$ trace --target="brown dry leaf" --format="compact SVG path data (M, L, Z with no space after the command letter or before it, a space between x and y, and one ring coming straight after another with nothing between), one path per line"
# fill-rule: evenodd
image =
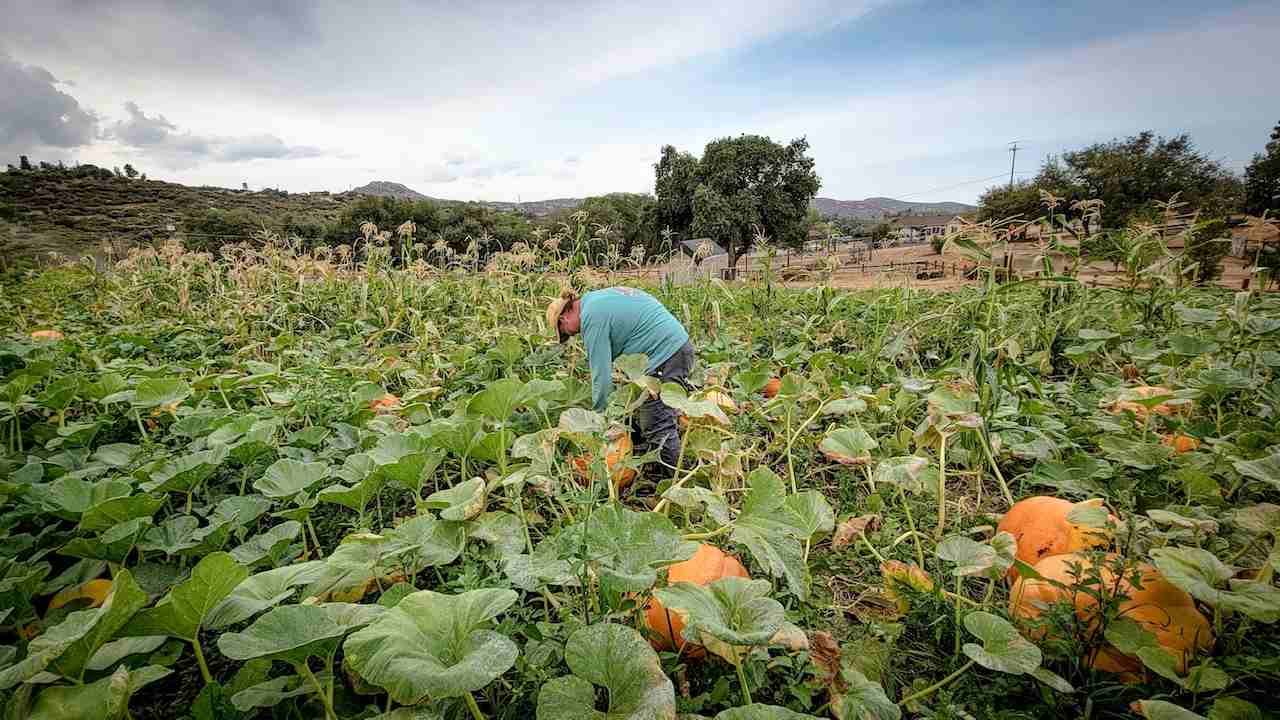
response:
M815 631L810 640L810 657L815 667L821 671L819 679L824 685L832 686L839 681L839 677L841 665L841 650L839 644L831 634L825 631Z
M836 530L831 543L833 549L842 549L855 541L861 535L879 528L881 517L877 514L868 514L851 518L841 523Z

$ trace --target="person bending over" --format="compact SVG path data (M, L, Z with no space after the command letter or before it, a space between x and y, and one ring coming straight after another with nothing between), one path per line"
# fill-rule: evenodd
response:
M580 297L572 290L564 290L546 309L546 321L561 343L580 333L590 366L593 404L597 412L605 411L612 388L612 363L618 356L642 353L648 357L647 374L664 382L674 382L688 388L687 379L693 362L694 350L685 327L656 299L642 290L626 287L614 287L585 293ZM661 462L670 468L675 468L680 452L680 436L677 424L677 411L664 403L657 397L650 396L636 411L633 420L645 450L657 448Z

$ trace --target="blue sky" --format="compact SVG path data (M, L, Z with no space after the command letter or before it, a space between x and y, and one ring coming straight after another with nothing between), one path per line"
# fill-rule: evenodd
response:
M23 30L0 39L0 74L23 90L0 102L0 151L113 165L130 162L156 176L194 183L340 190L375 179L399 181L433 196L466 199L532 199L652 189L652 165L663 142L696 152L710 139L746 132L809 139L826 196L850 200L879 195L922 201L971 200L1009 171L1008 141L1019 140L1018 170L1026 177L1047 154L1149 129L1166 134L1190 132L1199 147L1238 171L1261 148L1280 111L1273 87L1280 76L1280 5L1256 2L905 2L889 0L602 3L585 2L345 3L164 2L152 0L84 5L67 0L40 3L0 0L0 10ZM37 123L69 123L78 133L41 131Z

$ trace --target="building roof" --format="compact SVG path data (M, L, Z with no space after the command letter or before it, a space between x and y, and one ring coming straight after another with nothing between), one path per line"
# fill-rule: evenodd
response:
M887 221L895 227L906 228L912 228L938 226L945 226L955 219L956 215L910 215L890 218Z

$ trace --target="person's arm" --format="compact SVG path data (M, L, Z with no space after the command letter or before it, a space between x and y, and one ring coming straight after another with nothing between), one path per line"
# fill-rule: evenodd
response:
M607 406L612 387L612 349L608 323L592 323L583 327L582 335L583 343L587 353L591 376L593 407L598 412L603 412Z

